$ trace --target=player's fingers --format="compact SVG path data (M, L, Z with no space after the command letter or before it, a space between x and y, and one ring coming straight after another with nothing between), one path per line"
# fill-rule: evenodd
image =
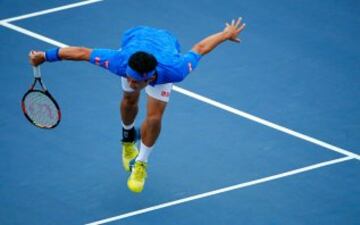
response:
M239 17L238 20L237 20L235 25L236 25L237 28L241 23L242 19L242 17Z
M38 51L33 50L29 52L29 57L34 58L38 56L40 52Z
M233 19L231 23L231 25L234 25L235 24L235 20Z
M245 23L241 25L241 26L236 30L240 32L241 31L245 28L246 24Z

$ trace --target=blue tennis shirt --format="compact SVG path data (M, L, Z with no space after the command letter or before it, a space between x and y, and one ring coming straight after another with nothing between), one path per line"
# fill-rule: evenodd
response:
M202 56L196 52L190 51L183 55L180 52L180 45L177 40L172 34L165 30L142 26L137 26L125 32L122 39L121 47L119 50L103 49L94 49L91 54L90 58L90 62L109 70L113 73L126 78L126 68L128 64L128 60L132 54L138 51L143 51L154 55L158 62L156 69L158 75L156 80L149 85L181 82L191 71L195 69Z

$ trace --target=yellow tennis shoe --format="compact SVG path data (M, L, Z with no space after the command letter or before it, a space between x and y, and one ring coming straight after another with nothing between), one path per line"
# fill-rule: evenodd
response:
M122 160L123 166L126 171L130 171L130 162L131 160L135 159L139 152L136 146L135 142L123 142L122 145Z
M143 190L145 182L145 180L147 176L147 163L140 161L136 161L132 168L132 171L127 183L129 189L133 192L139 193Z

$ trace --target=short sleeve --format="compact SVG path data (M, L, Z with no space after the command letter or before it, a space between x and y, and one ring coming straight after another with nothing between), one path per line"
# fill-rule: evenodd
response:
M197 67L199 60L200 62L201 56L201 55L193 51L189 51L188 53L184 55L184 59L183 64L185 65L182 65L184 70L183 72L187 74L188 74Z
M171 74L172 80L174 82L179 82L181 81L190 73L196 68L201 58L201 55L193 51L189 51L189 52L182 56L178 63L175 65L174 66L173 74Z
M92 53L91 53L89 62L93 64L97 65L111 71L112 72L120 75L119 73L119 69L121 66L121 62L122 64L119 50L105 49L93 49Z

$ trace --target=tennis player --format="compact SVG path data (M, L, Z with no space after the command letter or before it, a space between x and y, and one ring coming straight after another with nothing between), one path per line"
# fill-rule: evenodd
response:
M123 131L122 136L122 161L124 169L131 172L127 182L129 190L140 193L143 189L147 175L148 158L160 133L162 118L171 93L173 83L182 81L192 71L196 68L201 58L225 41L240 42L238 36L245 27L240 18L225 24L225 28L220 32L210 35L193 46L191 50L185 54L180 54L180 46L176 38L167 31L150 27L140 26L130 29L124 33L121 46L119 50L103 49L91 49L83 47L68 47L51 49L46 51L30 51L29 56L31 65L37 66L45 62L53 62L64 60L86 61L104 68L121 77L123 96L120 108ZM147 114L140 128L141 138L138 151L136 143L136 133L134 125L138 110L138 104L140 92L143 88L147 94Z

